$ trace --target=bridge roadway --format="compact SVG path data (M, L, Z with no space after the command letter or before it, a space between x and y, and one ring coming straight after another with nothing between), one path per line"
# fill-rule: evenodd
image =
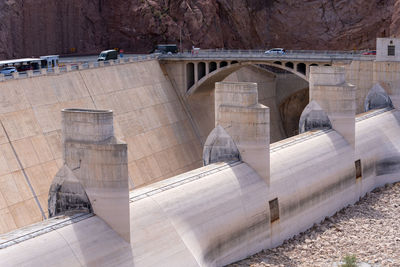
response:
M159 54L158 58L165 67L171 77L180 88L180 91L187 96L191 95L202 90L209 90L215 82L221 81L232 73L245 66L257 64L267 65L287 71L292 73L307 81L309 76L309 70L311 66L320 66L343 65L350 64L353 60L362 61L371 61L375 60L375 56L364 55L359 51L339 51L291 50L282 55L278 54L266 54L264 50L199 50L194 53L188 52L173 54Z

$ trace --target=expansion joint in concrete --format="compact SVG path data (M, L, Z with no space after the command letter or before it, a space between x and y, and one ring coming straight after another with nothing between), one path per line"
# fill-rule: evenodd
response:
M9 143L12 150L20 167L26 181L32 193L36 203L38 206L40 210L43 220L47 219L46 218L46 216L43 210L37 197L37 195L29 179L28 175L27 175L20 159L13 145L5 128L1 120L0 119L0 123L3 130Z
M80 76L87 91L89 96L90 97L95 109L97 109L96 104L94 100L92 94L91 96L90 90L89 90L84 78L83 77L80 71L78 71Z

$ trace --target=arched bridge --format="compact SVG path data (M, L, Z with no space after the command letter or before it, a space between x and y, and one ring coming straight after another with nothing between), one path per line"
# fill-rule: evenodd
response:
M211 89L216 82L221 81L232 73L245 66L257 64L266 65L285 70L294 74L303 79L308 81L310 66L324 66L350 64L354 60L374 60L375 56L364 56L357 52L335 51L288 51L285 55L277 54L273 55L264 53L264 51L246 50L237 50L233 51L229 50L201 50L197 53L181 53L169 55L160 55L159 60L173 78L183 94L189 96L196 92Z

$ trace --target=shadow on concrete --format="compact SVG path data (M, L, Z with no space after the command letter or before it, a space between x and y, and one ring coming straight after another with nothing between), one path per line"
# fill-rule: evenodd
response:
M134 266L133 255L131 245L128 243L100 218L97 215L74 224L70 227L58 230L68 243L73 252L83 266Z

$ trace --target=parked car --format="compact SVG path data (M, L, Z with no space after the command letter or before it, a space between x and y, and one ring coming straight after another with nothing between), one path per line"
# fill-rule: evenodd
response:
M15 72L17 72L16 68L14 67L6 67L0 70L0 74L9 75L10 75Z
M281 55L286 54L286 53L285 49L281 48L275 48L265 51L265 54L272 55Z
M370 51L365 52L361 55L376 55L376 50L372 50Z

